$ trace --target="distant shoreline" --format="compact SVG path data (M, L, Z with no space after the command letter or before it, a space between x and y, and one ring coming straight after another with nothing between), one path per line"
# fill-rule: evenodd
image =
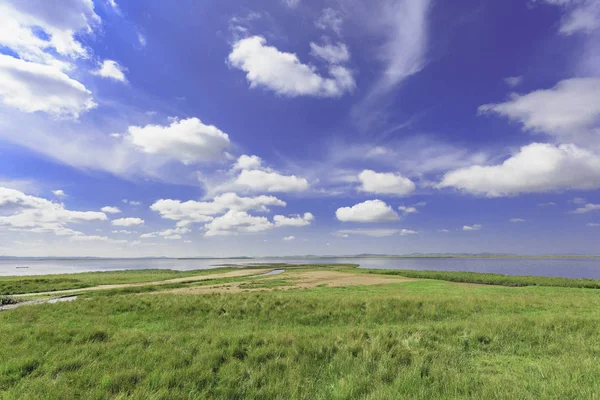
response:
M325 255L321 256L309 255L285 256L260 256L252 257L248 256L230 257L163 257L159 256L155 257L37 257L15 256L0 256L0 261L22 260L43 261L51 260L55 261L66 260L88 261L99 260L249 260L263 260L267 259L278 260L309 259L315 259L313 260L338 258L347 259L420 259L424 258L439 259L450 259L457 258L461 259L518 258L552 258L556 259L567 258L600 258L600 255L585 255L569 254L547 255L530 255L508 254L427 254L393 255Z

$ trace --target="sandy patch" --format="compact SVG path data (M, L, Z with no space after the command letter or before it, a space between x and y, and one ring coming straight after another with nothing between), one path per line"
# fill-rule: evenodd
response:
M269 271L269 269L242 269L244 270L234 271L226 273L216 274L211 274L164 280L160 281L120 284L102 285L91 287L76 289L42 292L23 294L13 295L13 297L19 297L31 295L57 295L77 293L93 291L125 288L145 286L152 286L179 283L185 283L223 278L227 278L249 276L261 274Z
M333 271L312 271L298 273L292 272L288 272L258 281L254 280L222 284L193 287L174 289L157 292L158 293L199 294L210 293L231 293L251 291L268 291L276 289L280 290L313 288L318 286L339 287L363 285L375 285L406 282L415 280L415 279L367 274L358 274ZM286 286L279 286L272 288L247 288L239 286L250 282L267 282L272 279L290 279L290 285Z

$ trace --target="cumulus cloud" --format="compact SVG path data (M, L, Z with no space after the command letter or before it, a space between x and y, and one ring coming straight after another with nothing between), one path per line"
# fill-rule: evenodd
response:
M35 63L0 54L0 97L0 101L7 106L13 107L21 111L29 113L41 111L57 117L69 117L76 118L82 113L97 106L90 91L81 83L71 78L56 66Z
M260 157L253 155L241 155L233 165L228 173L233 174L238 174L231 180L220 184L209 190L209 193L216 193L226 191L243 191L292 192L305 191L310 187L309 182L304 178L299 177L295 175L286 175L264 165Z
M244 211L254 210L264 212L268 211L270 206L286 206L285 202L273 196L240 197L235 193L226 193L217 196L211 201L200 202L191 200L184 202L179 200L163 199L156 201L150 208L154 211L159 213L163 218L178 221L207 222L212 220L213 216L219 214L223 213L229 210Z
M475 224L473 225L464 225L462 229L464 231L477 231L481 229L482 227L483 226L479 224Z
M235 181L236 184L255 191L280 192L287 192L304 191L309 188L309 184L307 180L293 175L283 175L275 171L255 170L242 170L240 174Z
M377 200L369 200L355 205L351 207L344 207L336 209L336 215L337 219L343 222L386 222L395 221L399 219L398 215L391 207L381 200L375 199Z
M145 221L143 219L139 218L133 218L129 217L131 218L124 218L116 219L111 222L113 226L121 226L125 227L130 226L136 226L143 225Z
M118 207L110 206L106 206L101 208L101 211L105 213L113 214L120 213L121 211Z
M235 170L248 170L257 169L261 168L262 164L262 159L255 155L241 155L237 160L232 169Z
M145 153L155 154L178 160L185 164L214 160L223 156L223 152L230 147L229 136L213 125L205 125L197 118L190 118L181 120L175 120L168 126L157 125L135 126L129 126L127 139Z
M182 239L182 236L177 234L173 235L164 236L165 241L166 240L178 240Z
M361 185L360 190L366 192L378 194L384 194L400 196L404 196L413 192L416 186L411 180L399 174L391 173L380 173L370 170L363 170L358 176L358 178L362 185Z
M524 193L545 192L558 190L575 189L586 190L600 188L600 156L592 152L572 144L556 145L540 143L533 143L523 147L515 154L499 165L487 166L479 165L457 169L446 173L437 187L442 188L453 187L473 194L491 197L509 196Z
M407 229L347 229L336 231L335 235L342 237L347 237L351 235L360 235L374 237L385 237L397 235L404 236L417 234L418 232L413 230Z
M310 225L310 223L314 220L314 216L308 212L303 215L293 215L288 217L281 215L275 215L273 219L276 226L289 226L298 227Z
M213 236L219 236L236 235L240 233L252 233L264 231L272 228L273 224L265 217L261 216L253 216L244 211L231 210L223 215L215 218L204 226L206 230L204 235L208 237Z
M526 221L525 219L519 218L512 218L511 217L510 222L515 223L521 223Z
M564 141L578 140L588 136L593 128L597 128L600 120L600 78L572 78L560 82L551 89L537 90L524 95L513 94L507 102L495 104L487 104L479 107L479 113L495 113L506 117L522 124L525 130L550 134Z
M290 241L295 240L295 236L286 236L288 237L284 237L283 240L286 241Z
M586 204L582 207L580 207L572 211L570 211L570 213L577 214L583 214L594 211L599 211L600 209L600 204L595 204L590 203Z
M66 198L67 196L67 195L63 190L59 189L55 190L52 190L53 195L59 198Z
M127 80L125 74L126 69L113 60L104 60L98 69L91 73L101 77L110 79L125 83Z
M266 45L266 39L260 36L252 36L240 40L234 43L233 47L228 59L231 66L244 71L251 88L262 87L273 91L278 94L292 97L299 96L337 97L351 91L355 88L355 82L351 71L340 65L330 65L328 69L330 77L324 77L317 73L314 68L301 62L296 55L292 53L282 52L275 47Z
M65 208L63 204L55 203L43 198L28 195L18 190L0 187L0 225L13 230L20 230L38 233L42 233L49 232L58 235L80 235L81 233L71 229L67 225L74 223L79 223L93 221L100 221L107 220L107 215L101 212L87 211L72 211Z

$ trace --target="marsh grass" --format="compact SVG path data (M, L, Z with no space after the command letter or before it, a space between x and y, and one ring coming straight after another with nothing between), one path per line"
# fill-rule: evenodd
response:
M487 273L463 272L420 270L390 270L364 269L357 269L353 272L362 273L392 275L398 275L412 278L431 279L455 282L495 285L518 287L532 286L565 287L596 289L600 289L600 280L586 279L573 279L557 277L521 276L517 276Z
M23 307L0 315L0 399L126 398L147 399L269 399L524 398L591 398L600 392L600 362L600 336L596 330L600 314L600 294L595 291L567 288L537 287L464 286L442 281L426 280L387 285L202 295L143 294L85 297L71 303Z

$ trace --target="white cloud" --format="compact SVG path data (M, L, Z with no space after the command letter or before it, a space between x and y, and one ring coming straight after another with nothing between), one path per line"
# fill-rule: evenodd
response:
M424 66L427 47L428 27L428 18L431 0L400 0L393 2L382 2L383 6L379 10L379 16L373 22L386 38L384 45L380 47L379 56L385 64L383 75L373 91L378 92L385 91L392 88L402 80L420 71Z
M105 213L113 214L120 213L121 211L118 207L110 206L106 206L101 208L101 211Z
M417 213L419 212L417 208L413 206L400 206L397 208L401 211L406 214Z
M560 6L565 9L565 14L562 19L559 32L565 35L570 35L581 32L584 33L590 33L600 28L600 3L596 0L542 0L549 4Z
M473 225L464 225L462 229L464 231L477 231L481 229L482 227L483 226L479 224L475 224Z
M298 6L300 2L300 0L281 0L283 4L291 8L294 8Z
M147 233L140 235L140 238L145 239L149 238L153 238L157 237L157 232L150 232L152 233Z
M191 229L190 229L186 227L175 227L177 228L169 229L156 233L160 236L167 237L165 236L182 235L191 232Z
M125 74L126 69L113 60L104 60L98 69L92 72L92 74L102 77L114 80L121 82L126 83L127 81Z
M521 84L523 80L523 77L521 76L511 76L513 77L508 77L504 79L505 83L510 87L515 87Z
M538 206L543 207L547 207L554 206L558 205L554 202L548 202L544 203L539 203Z
M346 238L350 235L360 235L374 237L385 237L397 235L404 236L417 234L418 232L408 229L347 229L336 231L335 235Z
M443 233L448 233L451 232L447 229L438 229L438 232Z
M442 188L454 187L476 195L484 195L490 197L508 196L523 193L546 192L550 191L572 189L588 190L600 187L600 157L594 153L571 144L555 146L551 144L533 143L521 148L519 152L510 157L501 164L492 166L482 166L478 165L462 168L446 173L437 187Z
M526 221L525 219L519 218L512 218L511 217L510 222L515 223L521 223Z
M33 63L2 54L0 54L0 99L5 105L30 113L38 111L42 111L57 117L69 117L76 118L82 113L96 107L90 91L81 83L72 79L56 66Z
M97 241L110 243L117 244L126 244L128 240L120 240L112 239L108 237L104 236L92 235L78 235L76 236L72 236L71 235L70 240L75 241L83 241L87 242L92 241Z
M587 226L592 227L600 227L600 223L588 223Z
M132 205L133 206L137 206L141 205L141 202L139 201L134 201L126 199L123 199L122 202L126 204Z
M67 225L73 223L79 223L93 221L100 221L107 220L107 216L103 213L90 211L72 211L65 208L63 204L55 203L43 198L28 195L18 190L0 187L0 225L12 230L20 230L38 233L50 232L59 235L80 235L81 233L68 228Z
M53 54L48 50L54 49L59 55L73 57L87 57L87 52L74 36L79 33L91 32L93 27L99 24L101 18L95 13L93 1L89 0L58 0L50 1L28 0L9 0L0 3L0 45L10 48L25 60L49 64L58 62ZM40 30L47 36L45 37L39 34Z
M142 32L138 31L137 34L138 42L142 48L147 46L147 39L145 35Z
M594 211L600 211L600 204L595 204L589 203L584 205L586 206L580 207L572 211L570 211L570 213L575 214L583 214Z
M587 203L585 202L587 201L583 198L579 197L576 197L571 200L571 201L573 204L577 204L579 205Z
M415 183L400 174L388 173L380 173L370 170L364 170L357 176L362 185L360 190L371 193L380 194L385 194L403 196L410 194L415 190Z
M178 240L182 239L182 236L177 234L175 235L164 236L164 239L167 240Z
M261 232L272 228L273 224L265 217L250 216L246 211L239 211L231 210L223 215L215 218L204 226L206 230L204 235L208 237L215 236L235 235L242 233Z
M235 181L235 184L242 186L255 191L280 192L287 192L304 191L309 188L309 184L307 180L293 175L283 175L275 171L255 170L242 170L240 174Z
M136 226L143 225L145 221L143 219L139 218L119 218L121 219L116 219L111 222L113 226L121 226L125 227L130 226Z
M338 97L355 88L355 82L351 70L339 65L331 65L328 69L330 77L326 78L318 74L313 67L302 63L295 54L280 51L275 47L266 45L266 39L260 36L252 36L240 40L235 43L229 56L229 63L234 67L247 72L246 76L251 88L262 87L269 89L278 94L293 97L303 95L325 97Z
M524 95L513 94L510 100L503 103L483 105L479 107L479 113L496 113L521 123L525 129L534 132L541 132L553 135L563 140L576 140L589 135L591 129L597 128L600 120L600 78L572 78L560 82L552 88L534 91Z
M120 10L118 4L117 5L116 0L106 0L106 1L115 12L120 13Z
M275 215L273 219L276 226L289 226L298 227L310 225L310 223L314 220L314 216L308 212L303 215L293 215L289 217L286 217L282 215Z
M115 234L124 234L129 235L135 233L134 231L124 230L113 230L112 233Z
M215 197L212 201L200 202L191 200L184 202L178 200L166 199L159 200L150 207L153 211L158 212L162 218L179 221L207 222L212 220L212 216L223 213L229 210L242 211L256 210L264 212L268 211L268 207L275 206L286 206L285 202L273 196L241 197L234 193L226 193Z
M290 241L295 240L295 236L286 236L288 237L284 237L283 240L286 241Z
M337 219L344 222L384 222L395 221L399 219L398 215L391 207L381 200L375 199L377 200L369 200L355 205L351 207L343 207L337 209L336 214Z
M213 125L205 125L197 118L191 118L180 120L175 120L168 126L155 125L137 126L129 126L127 139L133 144L146 153L162 155L180 161L185 164L204 161L211 161L223 157L223 152L230 147L230 141L228 135Z
M261 168L262 162L261 158L255 155L241 155L236 162L232 168L234 170L246 170L257 169Z
M343 18L339 12L331 8L324 8L321 14L317 21L315 21L315 26L320 29L325 30L330 29L338 35L341 35L341 33L343 22Z
M311 42L310 45L311 51L311 55L321 59L331 64L338 64L347 62L350 58L350 54L347 47L344 43L331 44L319 45L315 43Z
M59 189L55 190L52 190L53 195L59 198L66 198L67 196L67 195L63 190Z

